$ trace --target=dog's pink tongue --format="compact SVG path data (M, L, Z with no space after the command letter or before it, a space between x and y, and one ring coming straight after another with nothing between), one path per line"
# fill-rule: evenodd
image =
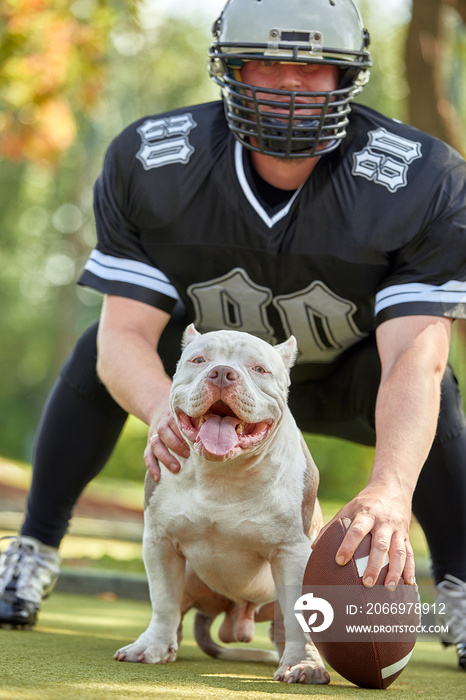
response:
M207 416L199 432L199 438L206 450L210 453L220 456L228 454L237 444L238 438L235 427L238 423L237 417L227 416L223 417L216 415Z

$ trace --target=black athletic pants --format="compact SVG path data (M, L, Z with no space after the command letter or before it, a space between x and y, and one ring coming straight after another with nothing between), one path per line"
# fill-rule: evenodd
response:
M67 529L73 509L84 487L101 471L109 457L124 425L127 415L114 401L96 376L96 323L82 336L65 364L45 406L35 445L33 479L28 501L26 518L21 532L52 546L58 546ZM425 533L432 557L434 578L437 583L448 573L466 581L466 422L456 381L452 371L448 367L442 384L442 401L436 439L421 473L413 498L413 510ZM374 414L380 367L374 337L360 343L351 350L341 368L325 380L294 384L290 393L290 406L300 428L306 432L337 436L367 445L375 443ZM186 321L175 314L162 337L159 350L168 372L172 374L180 352L180 337Z

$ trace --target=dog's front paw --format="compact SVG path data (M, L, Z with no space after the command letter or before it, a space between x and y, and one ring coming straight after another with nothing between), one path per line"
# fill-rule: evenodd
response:
M280 665L274 676L274 680L289 683L318 684L328 684L330 680L330 676L323 665L314 666L310 664L309 660L305 660L297 664L289 665L285 662Z
M141 637L133 643L119 649L114 655L114 659L118 661L135 662L151 664L165 664L176 660L178 646L176 641L168 642L158 639L149 639L142 634Z

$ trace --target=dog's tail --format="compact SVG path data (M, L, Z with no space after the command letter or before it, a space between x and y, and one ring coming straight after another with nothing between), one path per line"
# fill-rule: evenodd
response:
M212 638L210 634L210 628L215 618L200 612L196 612L194 623L194 635L197 643L202 650L207 654L215 658L228 661L263 662L272 662L276 663L278 660L278 652L271 650L265 650L252 648L234 647L230 648L219 645Z

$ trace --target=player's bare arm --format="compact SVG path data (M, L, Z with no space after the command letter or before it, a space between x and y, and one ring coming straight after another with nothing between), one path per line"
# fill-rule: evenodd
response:
M390 564L385 585L393 589L402 574L406 583L414 582L414 560L409 538L412 496L420 472L434 439L440 406L440 386L447 362L452 320L438 317L412 316L387 320L377 330L377 340L382 369L376 409L376 427L377 439L372 472L367 487L338 513L337 517L350 517L352 524L337 554L337 562L343 564L349 560L359 543L368 532L372 532L372 548L363 581L368 587L375 582L388 553Z
M127 411L140 419L149 426L148 443L145 453L146 466L156 481L160 478L160 470L156 457L162 461L171 471L179 470L179 464L168 451L167 446L182 455L187 448L179 433L168 410L168 397L172 381L165 372L159 356L156 350L160 336L169 319L169 314L150 305L126 298L113 296L105 296L99 329L97 367L99 376L117 402Z

